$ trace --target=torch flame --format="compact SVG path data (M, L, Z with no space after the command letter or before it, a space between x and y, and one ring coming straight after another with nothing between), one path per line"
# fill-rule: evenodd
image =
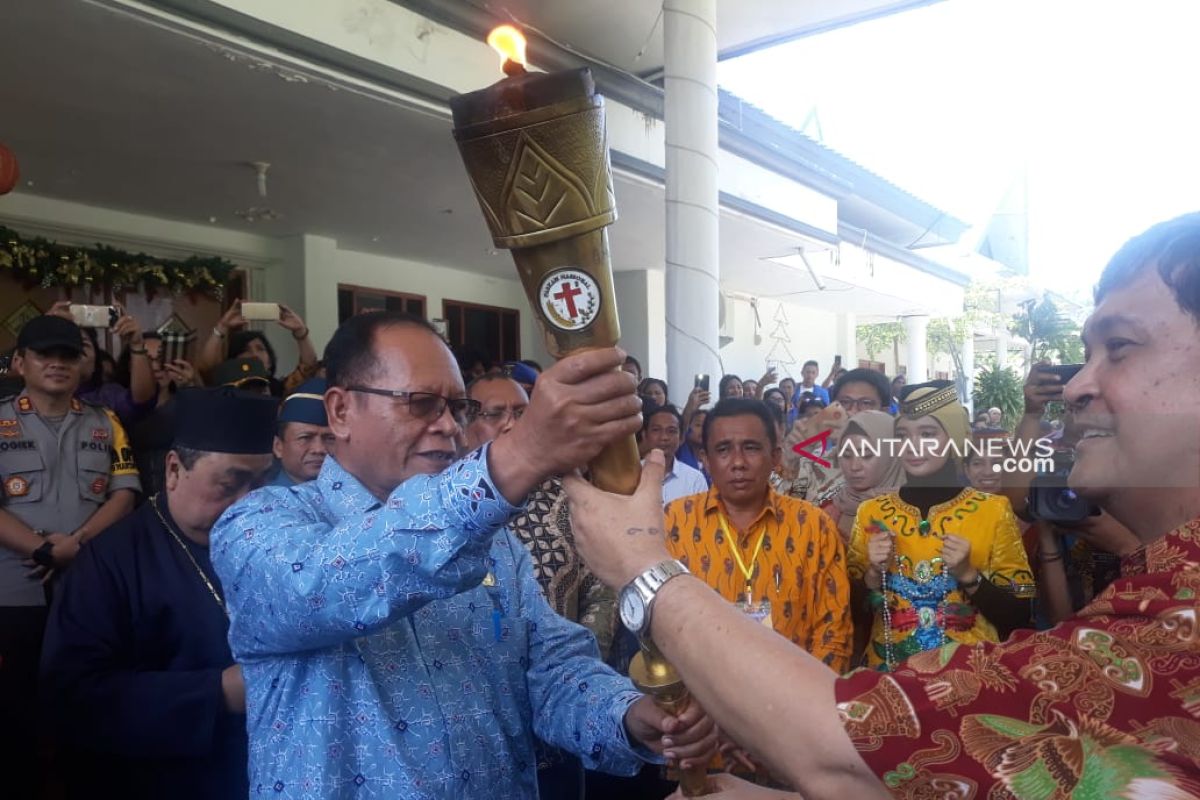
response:
M487 44L499 53L502 69L508 61L526 67L526 40L522 33L515 27L507 24L496 27L488 34Z

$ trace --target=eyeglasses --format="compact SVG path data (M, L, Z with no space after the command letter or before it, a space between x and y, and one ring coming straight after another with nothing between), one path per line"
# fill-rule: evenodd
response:
M448 398L435 393L425 392L411 392L354 385L347 387L348 391L371 394L387 397L407 405L412 416L427 421L432 421L441 417L449 407L452 416L459 425L464 425L475 414L479 412L481 405L478 401L466 398Z
M485 411L479 410L468 415L469 421L482 421L489 424L502 424L510 418L514 421L521 419L526 410L525 406L514 408L507 408Z
M877 398L865 397L866 398L838 397L837 402L846 409L856 411L875 410L879 410L881 406Z

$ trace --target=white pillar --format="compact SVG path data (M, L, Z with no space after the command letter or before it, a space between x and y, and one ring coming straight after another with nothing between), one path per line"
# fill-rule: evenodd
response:
M963 383L966 405L970 411L973 407L973 392L975 365L975 350L974 333L968 330L961 345L961 356L963 375Z
M903 321L907 341L906 376L908 384L922 383L928 380L926 335L929 318L927 315L904 316Z
M638 359L646 376L667 379L666 338L664 315L664 276L662 270L624 270L614 272L614 284L621 323L621 347ZM682 407L691 388L690 382L679 393L672 388L672 400Z
M718 153L717 43L715 30L716 0L663 0L666 167L666 328L668 381L677 399L684 400L696 373L709 373L714 392L722 370L718 349L719 340Z
M1002 321L999 327L996 338L996 365L1002 369L1008 366L1009 335L1004 322Z

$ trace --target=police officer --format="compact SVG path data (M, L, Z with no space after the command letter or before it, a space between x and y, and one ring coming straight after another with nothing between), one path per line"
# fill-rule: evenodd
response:
M46 595L38 579L70 563L81 544L130 512L140 485L126 434L111 411L74 398L81 381L82 338L80 329L71 321L48 315L31 319L20 331L12 363L13 371L24 379L24 390L0 401L0 721L0 775L17 782L14 798L32 794L33 787L19 784L32 782L38 771L33 756L37 740L36 676L46 613ZM31 572L24 562L31 559L38 566Z

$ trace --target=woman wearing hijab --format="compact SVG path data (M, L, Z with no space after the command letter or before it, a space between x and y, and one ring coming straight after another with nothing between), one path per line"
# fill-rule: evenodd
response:
M858 413L849 419L838 450L838 464L844 480L843 488L834 496L832 505L827 510L848 544L859 506L868 499L897 491L904 481L904 474L901 462L890 443L894 438L894 418L885 412L872 410Z
M1006 498L981 492L966 485L961 456L968 452L968 418L952 383L939 381L906 387L895 424L898 452L907 480L899 490L865 500L858 509L852 531L848 560L849 577L863 587L874 616L866 663L886 671L907 657L951 643L1001 642L1013 629L1030 626L1034 581L1011 506Z

